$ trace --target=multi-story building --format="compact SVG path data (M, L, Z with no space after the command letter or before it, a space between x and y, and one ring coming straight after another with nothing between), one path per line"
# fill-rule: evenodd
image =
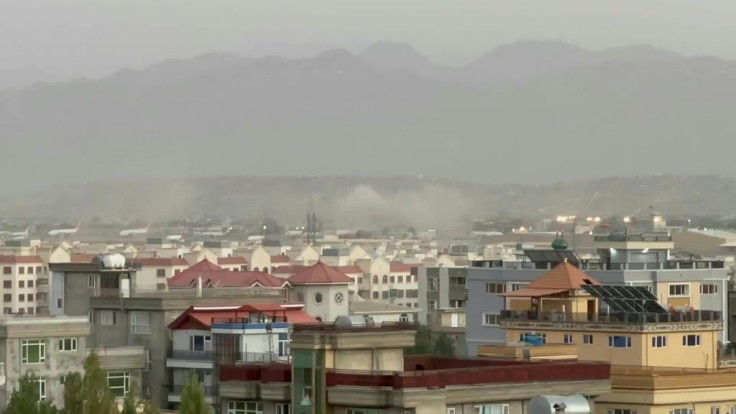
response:
M3 289L3 314L16 313L46 313L48 302L48 267L39 256L33 255L24 256L14 255L12 256L0 256L0 267L2 267Z
M140 289L155 290L166 290L167 279L182 271L187 269L190 265L185 259L176 257L172 258L157 258L137 258L132 260L132 264L139 268L136 274L136 284Z
M33 373L38 379L39 394L42 399L52 399L58 407L63 407L63 389L64 377L70 372L82 372L84 359L87 355L87 337L91 329L86 316L78 317L59 316L5 315L0 320L0 360L4 368L4 381L0 386L0 410L5 408L14 389L18 387L18 379L29 373Z
M395 261L390 261L385 258L375 258L370 265L370 270L368 274L360 280L359 291L360 296L367 300L390 303L403 306L415 308L419 308L418 291L418 279L417 275L412 273L412 267L417 266Z
M559 250L526 250L523 261L512 262L490 261L475 261L467 271L469 299L467 308L466 335L469 355L476 355L478 344L503 343L507 336L497 323L502 310L513 310L518 305L515 300L502 294L522 289L563 261L584 271L604 285L629 286L643 287L650 291L664 308L678 310L699 309L725 313L727 306L728 274L723 262L711 260L671 260L669 254L672 244L671 237L665 233L641 234L625 234L594 236L599 259L584 261L579 259L575 253L566 249L566 244L558 244ZM727 319L719 340L724 343L728 341Z
M419 267L412 270L418 278L418 305L420 310L419 319L422 324L432 324L431 317L435 309L465 309L468 298L468 290L466 286L466 282L468 275L468 268L464 267Z
M256 287L252 289L199 289L195 286L167 291L138 290L135 282L137 269L120 257L106 256L88 263L61 263L52 265L51 313L56 315L85 316L92 324L88 346L104 349L103 368L118 373L126 385L133 379L141 388L139 395L153 400L164 406L168 403L169 385L173 383L166 365L168 354L172 342L167 329L168 324L190 306L239 306L244 303L283 302L283 289L263 289Z
M293 290L292 297L298 302L304 304L304 311L313 316L319 321L330 322L334 321L340 316L349 315L348 303L349 297L349 286L355 281L335 268L327 265L320 261L314 265L310 266L290 277L288 281Z
M497 322L505 334L505 343L480 346L478 353L486 357L525 360L557 358L575 358L580 361L612 363L612 391L595 398L595 412L599 414L640 413L660 413L731 412L736 406L736 376L730 366L733 361L722 358L718 350L722 329L722 313L717 311L668 309L662 306L655 295L643 286L606 285L568 263L563 262L547 273L518 290L501 293L505 297L515 301L513 308L502 311Z

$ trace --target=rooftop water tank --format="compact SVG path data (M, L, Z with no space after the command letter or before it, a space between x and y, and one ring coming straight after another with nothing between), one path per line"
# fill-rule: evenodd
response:
M344 315L338 317L335 321L335 326L344 328L351 327L359 327L372 326L375 324L372 317L365 315L366 316L354 315Z
M530 400L528 407L529 414L555 414L559 413L572 414L591 414L591 407L589 401L583 395L571 395L567 396L553 395L538 395Z
M544 345L544 338L540 335L535 334L531 333L533 334L524 334L523 338L523 342L533 346L540 346Z
M118 253L114 254L105 255L102 259L102 266L105 268L121 269L125 267L126 260L124 256Z

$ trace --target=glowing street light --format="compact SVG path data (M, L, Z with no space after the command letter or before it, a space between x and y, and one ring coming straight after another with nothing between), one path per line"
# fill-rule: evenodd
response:
M623 222L628 224L631 223L631 217L627 216L626 215L623 219Z

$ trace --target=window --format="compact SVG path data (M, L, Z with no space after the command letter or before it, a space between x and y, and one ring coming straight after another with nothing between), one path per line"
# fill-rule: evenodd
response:
M157 269L156 272L156 276L159 277L166 277L166 273L165 269Z
M379 297L379 292L375 291L373 291L372 294L372 298L374 299L378 299Z
M388 283L388 277L387 275L383 275L382 279L382 283Z
M384 299L384 300L389 298L389 292L387 291L382 291L381 294L381 298Z
M4 294L3 297L4 302L12 302L12 294Z
M670 284L669 287L669 295L672 296L689 296L689 284Z
M11 289L12 287L12 281L11 281L8 280L3 282L3 288L6 289Z
M112 393L116 397L123 397L129 392L130 384L130 376L129 372L125 371L115 371L107 373L107 384Z
M637 414L637 411L632 409L619 409L613 408L615 409L607 409L607 414Z
M157 291L165 291L167 287L167 284L163 283L160 283L156 285Z
M37 339L35 340L22 340L21 343L22 359L22 363L31 364L41 363L45 362L45 340Z
M450 407L449 409L448 407L446 413L449 414L456 414L456 409L454 407Z
M704 284L700 286L700 293L706 295L718 294L718 285L716 284Z
M683 335L682 344L684 346L688 347L699 346L701 341L700 340L700 335L698 334L693 334L689 335Z
M372 283L377 284L379 280L377 275L374 275L372 279Z
M46 399L46 379L44 378L38 378L37 377L36 382L38 385L39 397L39 401L45 401Z
M464 286L466 285L466 281L465 277L453 277L449 279L451 285L456 286Z
M483 325L486 326L491 326L498 325L499 323L499 316L498 314L488 313L484 313L483 316Z
M652 347L657 348L662 348L667 346L667 337L663 335L660 335L652 337Z
M19 294L18 297L18 301L21 302L25 302L25 295L23 294Z
M500 283L486 283L486 293L505 293L506 291L506 287L504 284Z
M675 408L677 409L673 409L669 410L669 414L693 414L693 409L691 408Z
M627 336L609 336L609 347L614 348L631 348L631 337Z
M406 323L410 322L409 321L409 317L407 314L403 313L401 313L399 318L399 322Z
M9 275L12 274L12 268L9 266L4 266L3 269L3 274Z
M33 280L29 280L28 282L27 280L27 287L31 288L34 287L34 282Z
M564 343L567 344L572 344L573 342L573 336L569 334L565 334L563 340Z
M403 281L404 283L403 276L398 276L398 283L403 283Z
M430 309L436 309L437 305L437 302L434 300L429 301L429 305L428 303Z
M452 308L464 308L465 302L464 300L459 300L453 299L449 301L449 307Z
M275 414L290 414L290 404L286 403L280 403L275 405L276 409L276 410Z
M583 337L583 343L586 344L593 344L593 335L588 334L584 334Z
M27 313L30 314L34 314L34 309L36 308L32 307L28 307L27 309Z
M21 266L18 269L18 273L21 274L25 274L25 268Z
M19 280L18 283L18 287L20 288L24 288L25 286L25 282L23 280Z
M88 287L91 288L95 288L96 286L96 279L94 274L88 274Z
M100 310L96 312L97 318L97 324L105 326L116 325L116 312L112 310Z
M195 351L212 351L212 343L210 335L194 335L190 337L190 350Z
M58 350L62 352L78 351L77 350L77 339L75 338L65 338L63 339L59 339L58 342Z
M30 274L34 274L34 267L30 266L27 269L27 273Z
M32 294L27 294L27 300L28 302L32 302L34 299L34 295Z
M390 283L395 283L395 278L394 276L390 276Z
M509 405L505 404L485 404L483 405L477 405L474 407L476 411L474 412L477 414L509 414Z
M6 314L11 314L12 312L12 308L8 307L4 307L3 309L3 313Z
M38 274L42 273L42 266L36 266L36 273Z
M321 292L320 294L319 292L315 294L314 299L315 303L320 304L318 303L322 303L323 298Z
M150 334L150 313L146 312L136 311L132 311L130 314L130 323L131 333L136 334Z
M289 356L289 344L290 342L289 337L287 333L279 333L278 336L278 356L280 357L284 357Z
M432 277L427 279L428 283L428 291L437 291L439 288L439 279L435 277Z
M710 409L710 414L720 414L720 406L712 406Z
M263 414L263 406L262 402L248 401L229 401L228 403L227 414Z
M511 283L510 286L510 290L513 291L517 291L523 288L528 283Z
M546 337L547 339L546 333L538 334L539 333L527 332L526 333L522 333L521 332L519 340L524 343L528 336L531 337L537 337L542 339L542 343L546 345Z

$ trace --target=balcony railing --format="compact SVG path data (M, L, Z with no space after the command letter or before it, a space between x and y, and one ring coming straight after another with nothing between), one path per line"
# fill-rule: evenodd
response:
M337 332L367 332L396 331L417 330L418 324L411 322L386 322L370 324L363 326L347 326L339 325L333 322L324 322L322 323L314 323L298 324L293 326L294 332L301 331Z
M219 368L219 381L253 381L268 382L291 383L291 364L283 363L269 363L267 364L233 365L221 365Z
M183 350L169 350L168 357L172 359L186 360L199 361L210 361L214 360L214 353L211 351L205 351Z
M538 321L541 322L574 322L597 323L625 323L636 324L659 323L688 322L721 321L723 316L722 312L716 311L701 310L688 312L647 313L625 312L593 313L577 313L545 312L525 311L503 310L500 315L502 320Z
M170 394L181 395L185 386L183 385L168 385L165 387ZM216 395L216 387L212 386L203 386L199 385L204 389L205 396L211 397Z
M394 389L415 388L444 388L450 386L463 386L496 383L514 383L556 381L577 381L610 380L610 365L605 363L540 363L538 364L520 364L508 366L491 366L425 371L391 372L342 371L333 370L328 372L326 381L328 387L340 386L389 387Z

